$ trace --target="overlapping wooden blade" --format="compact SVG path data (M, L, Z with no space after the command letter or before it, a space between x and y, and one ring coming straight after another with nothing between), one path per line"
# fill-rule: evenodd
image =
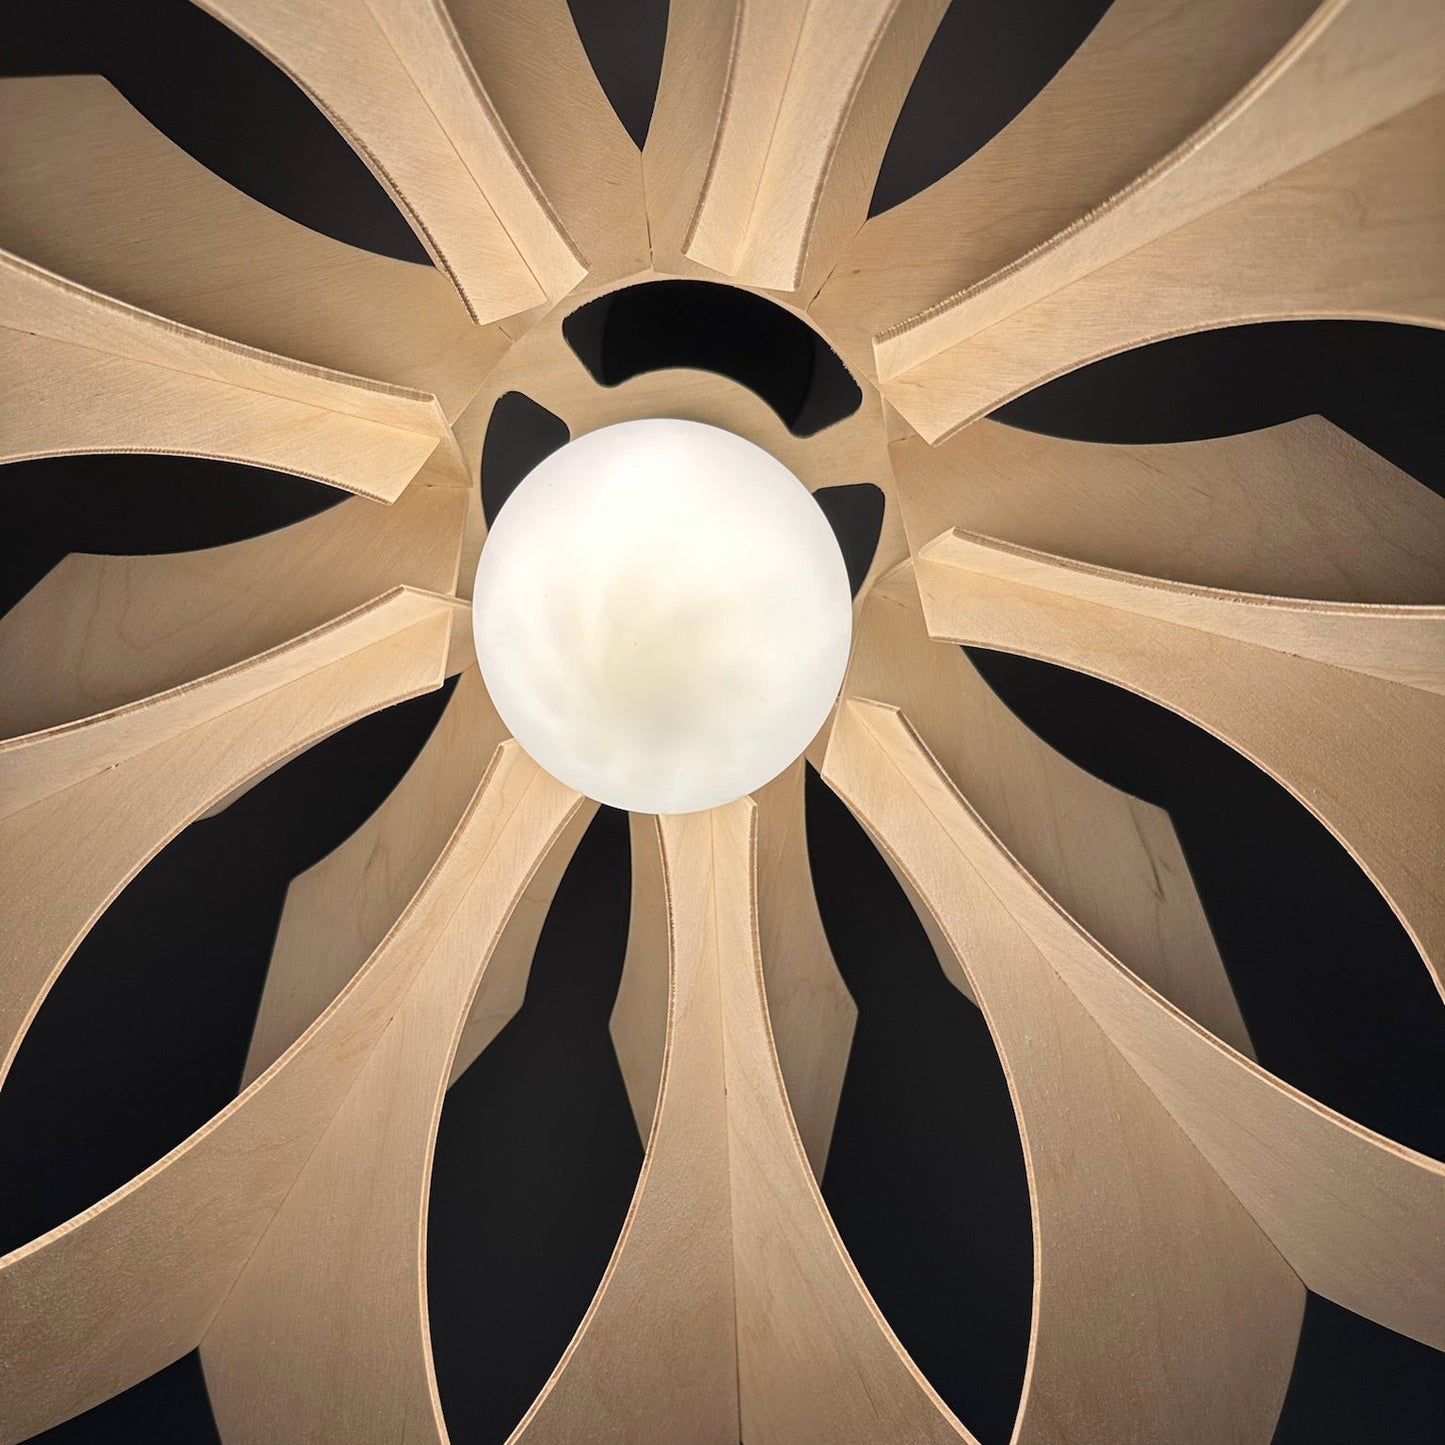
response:
M673 270L680 256L745 284L793 292L822 277L866 216L868 201L897 113L945 7L939 0L783 0L771 3L688 1L671 5L661 83L644 159L655 262Z
M124 1389L194 1348L405 991L426 952L405 929L275 1069L155 1165L86 1211L0 1260L0 1356L6 1363L6 1389L0 1403L0 1440L20 1441ZM451 610L440 601L419 621L410 602L386 599L394 626L379 631L372 616L346 625L368 630L365 645L340 651L330 634L297 642L314 662L295 678L0 823L4 857L3 1028L6 1061L75 943L129 878L191 819L231 788L304 745L360 716L439 685L444 672Z
M455 1046L497 941L518 896L581 802L578 796L540 771L512 741L502 745L440 859L368 968L394 948L416 953L414 977L205 1335L202 1352L213 1409L228 1441L273 1441L282 1437L446 1440L432 1369L424 1285L425 1227L432 1147ZM317 1048L312 1040L287 1057L303 1059ZM253 1089L258 1102L266 1096L269 1073Z
M158 131L100 76L44 76L0 80L0 246L88 288L187 327L307 364L435 394L447 419L456 419L508 343L500 329L476 327L445 277L433 270L373 254L328 238L275 213L224 182Z
M1011 901L958 841L968 808L895 708L845 701L831 738L824 773L931 910L990 1025L1015 1101L1034 1203L1035 1305L1028 1373L1015 1442L1071 1440L1264 1439L1272 1432L1289 1380L1305 1293L1274 1247L1067 987L1049 953L1026 931Z
M586 267L511 142L464 52L442 0L317 0L302 6L287 0L196 0L286 70L311 97L384 184L440 268L452 279L474 319L481 323L512 315L564 294L581 279Z

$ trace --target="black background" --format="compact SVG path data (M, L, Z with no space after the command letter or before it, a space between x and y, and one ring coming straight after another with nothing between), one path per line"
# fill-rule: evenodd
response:
M287 882L345 838L396 782L439 714L445 695L420 699L354 725L290 764L215 819L193 825L142 872L95 927L42 1007L0 1100L0 1250L12 1248L92 1203L185 1137L234 1094ZM1006 1442L1019 1399L1030 1320L1030 1226L1020 1147L1002 1074L978 1011L943 981L919 926L877 854L826 788L809 781L809 833L819 900L840 967L861 1009L824 1191L862 1274L920 1366L985 1445ZM428 1236L432 1332L444 1408L457 1445L505 1439L564 1347L601 1277L642 1157L605 1028L626 940L626 820L605 810L579 849L544 933L524 1010L449 1094L438 1143ZM1024 659L977 653L983 673L1022 717L1075 761L1170 810L1263 1064L1390 1138L1445 1158L1445 1018L1423 966L1388 908L1330 835L1260 771L1176 716L1094 680ZM153 122L231 182L294 218L356 244L419 261L423 253L368 172L298 91L261 57L183 1L9 4L4 9L0 64L7 73L105 73ZM1314 323L1252 327L1173 341L1096 365L1013 403L1004 419L1036 429L1097 440L1162 441L1226 434L1320 411L1439 492L1445 482L1440 393L1445 345L1438 334L1375 324ZM294 478L184 458L55 459L11 466L0 490L0 608L8 607L67 551L176 551L254 535L330 505L335 494ZM1095 22L1102 4L954 2L905 108L879 181L875 210L897 203L971 154L1037 91ZM1276 1445L1345 1441L1440 1442L1445 1357L1312 1297ZM194 1355L42 1439L72 1442L208 1442L217 1439ZM572 0L590 55L629 129L644 136L659 61L666 0ZM678 337L655 324L633 349L668 354ZM498 445L513 456L547 444L522 434Z

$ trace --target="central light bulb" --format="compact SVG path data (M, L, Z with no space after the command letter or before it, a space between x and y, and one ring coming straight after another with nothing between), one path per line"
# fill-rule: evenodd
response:
M522 747L553 776L598 801L640 813L685 813L727 803L771 781L801 754L828 716L842 682L850 646L852 609L845 563L827 519L797 478L769 453L730 432L695 422L646 418L593 431L553 453L523 480L498 514L483 548L474 590L473 621L479 665L495 707Z

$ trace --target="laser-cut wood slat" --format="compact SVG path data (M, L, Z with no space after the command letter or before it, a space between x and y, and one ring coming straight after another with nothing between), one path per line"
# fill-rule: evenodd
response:
M198 0L204 7L273 59L307 92L383 183L441 270L450 277L477 322L497 320L562 295L581 279L586 270L502 127L467 58L441 0L323 0L299 8L282 0Z
M1035 1249L1032 1339L1014 1445L1114 1441L1268 1444L1290 1378L1306 1285L1390 1328L1445 1347L1445 1166L1368 1131L1261 1070L1168 816L1077 769L1022 725L953 643L1006 648L1105 677L1187 715L1263 766L1334 830L1391 903L1440 981L1445 949L1444 503L1321 417L1187 445L1105 447L1025 434L981 418L1007 398L1094 358L1171 334L1273 317L1364 316L1445 325L1445 16L1424 0L1117 0L1035 100L953 173L885 215L863 219L889 131L944 7L940 0L674 0L649 138L640 154L604 97L564 0L198 0L295 79L378 176L439 269L375 257L281 218L192 161L96 76L0 80L0 459L125 450L197 454L286 470L357 494L310 521L224 547L160 557L67 557L1 623L0 1056L6 1069L58 972L108 903L169 840L331 731L461 674L435 731L385 803L288 890L239 1096L164 1158L74 1218L0 1259L0 1444L27 1439L200 1347L223 1439L361 1445L448 1438L430 1359L424 1236L433 1137L445 1091L516 1011L560 876L595 808L540 772L507 736L476 669L467 597L486 531L476 477L494 404L515 389L561 417L573 434L641 415L720 424L770 450L810 488L871 481L885 492L882 536L860 595L846 696L807 754L866 825L916 908L947 977L984 1011L1012 1092L1031 1186ZM755 797L686 818L632 818L633 914L611 1034L646 1153L630 1211L596 1295L513 1442L959 1442L973 1438L914 1366L853 1266L818 1188L855 1020L812 896L800 760ZM574 307L628 283L729 278L804 316L847 362L863 394L857 413L807 439L731 379L677 368L599 387L560 330Z
M275 213L221 180L156 129L100 76L43 76L0 80L0 245L61 276L168 320L295 360L435 394L448 420L455 419L505 349L508 338L497 328L477 328L441 273L345 245Z

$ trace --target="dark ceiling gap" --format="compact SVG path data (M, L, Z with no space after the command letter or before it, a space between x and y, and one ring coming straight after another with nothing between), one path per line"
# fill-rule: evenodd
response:
M810 768L806 786L807 833L815 893L832 952L860 1012L821 1190L840 1233L868 1288L916 1365L982 1445L1007 1445L1018 1409L1027 1358L1032 1316L1032 1223L1023 1152L1007 1082L986 1023L977 1007L946 980L919 920L887 864L847 808Z
M605 94L634 143L640 148L646 143L659 83L669 11L667 0L579 0L567 1L583 47Z
M872 483L856 483L820 488L812 494L833 529L846 564L852 596L857 596L872 564L881 531L885 502L882 490Z
M1384 1136L1437 1158L1445 1158L1445 1012L1424 962L1383 897L1338 841L1293 796L1250 761L1179 715L1128 691L1062 667L983 649L965 649L988 683L1017 716L1065 756L1108 782L1169 811L1261 1064L1282 1079Z
M255 786L222 813L189 825L143 868L99 919L62 971L30 1026L0 1097L0 1254L70 1219L163 1157L235 1097L287 888L292 879L340 844L388 795L426 741L453 688L450 683L434 692L361 719L316 745Z
M640 283L609 293L576 309L563 321L563 336L600 386L614 386L642 374L677 366L718 373L749 389L767 404L794 436L810 437L859 410L862 392L839 357L809 324L779 304L740 288L707 281L669 280Z
M535 467L570 440L570 433L564 421L519 391L509 391L501 395L494 404L484 437L480 470L481 499L485 519L489 528L512 492Z
M504 1441L548 1379L591 1302L619 1237L641 1168L642 1148L608 1029L626 947L630 902L629 834L626 815L601 808L563 877L538 943L523 1007L449 1091L443 1108L433 1164L427 1238L428 1303L438 1388L451 1439L481 1445Z

